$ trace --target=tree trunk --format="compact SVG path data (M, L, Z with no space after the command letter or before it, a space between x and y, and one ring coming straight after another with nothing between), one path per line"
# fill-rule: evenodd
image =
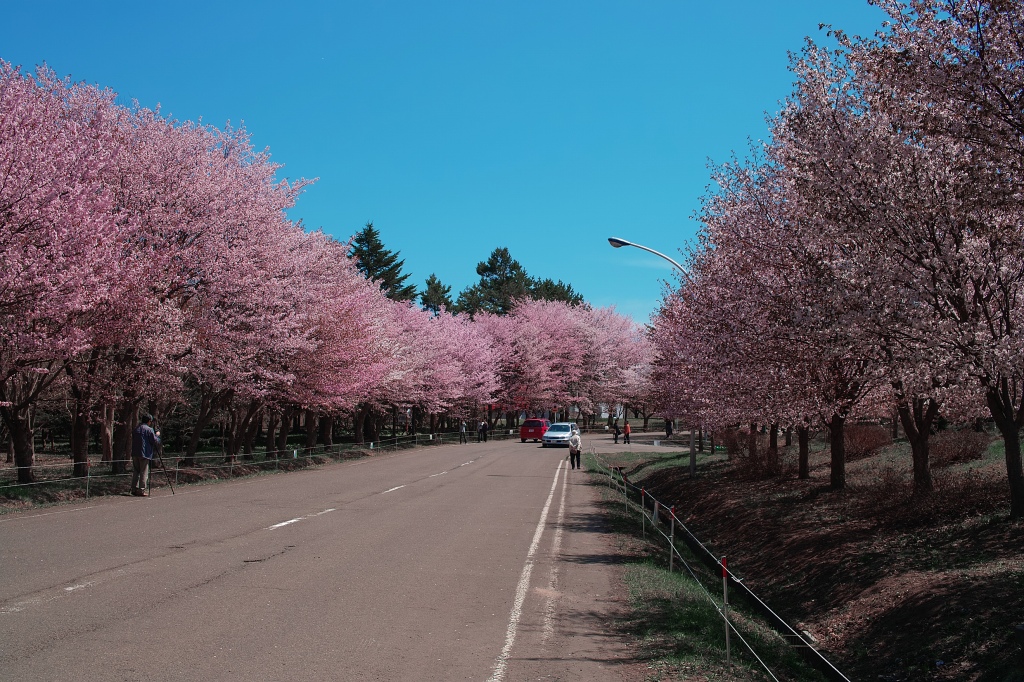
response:
M748 440L748 456L752 461L756 461L758 456L757 449L757 424L752 422L749 427Z
M773 457L777 457L778 453L778 429L779 431L778 423L771 423L769 426L769 452Z
M88 477L88 443L89 421L88 410L84 400L77 398L74 402L74 413L71 425L71 447L73 464L73 477Z
M357 408L354 414L353 421L353 432L354 444L365 444L364 433L364 424L370 407L364 403Z
M249 423L243 435L242 443L243 459L250 461L254 460L254 445L257 437L262 427L263 415L263 411L262 407L258 407L254 415L250 418Z
M1010 491L1010 519L1024 519L1024 468L1022 464L1020 437L1021 422L1024 418L1024 410L1014 409L1018 398L1018 392L1010 393L1009 382L1004 378L995 384L986 387L986 398L989 409L1004 440L1007 474Z
M322 415L319 424L319 439L322 445L329 448L333 446L333 430L334 420L333 416L327 415Z
M101 462L111 462L113 459L113 440L114 418L114 406L109 404L104 404L102 408L102 418L100 428L100 436Z
M318 414L316 410L307 408L304 415L305 423L305 448L310 451L317 445L318 424Z
M115 411L115 418L111 472L116 475L123 475L127 473L131 455L132 441L132 431L138 419L138 399L128 394L119 401Z
M287 441L292 423L292 416L293 408L286 407L281 410L281 420L280 429L277 435L276 450L276 457L279 459L288 455L287 449L288 445Z
M802 480L810 479L809 468L809 428L806 424L797 428L798 433L799 467L798 478Z
M929 454L929 443L931 427L939 412L939 407L937 401L925 399L915 398L912 407L906 399L901 399L897 404L897 413L912 449L913 470L915 495L923 495L933 492L933 483L930 471Z
M698 452L703 453L705 450L705 446L704 439L705 441L705 436L703 428L698 429Z
M276 437L279 420L279 413L275 410L269 410L267 431L266 438L265 457L268 458L272 456L277 459Z
M23 484L29 484L37 481L33 471L34 457L34 433L31 423L30 411L26 409L15 410L8 407L0 407L0 411L9 431L12 446L14 462L17 468L17 482Z
M792 445L792 426L788 426L785 430L785 439L784 444L787 448Z
M845 417L838 414L833 414L831 419L828 423L830 436L831 463L830 486L832 490L841 490L845 488L845 452L844 431Z

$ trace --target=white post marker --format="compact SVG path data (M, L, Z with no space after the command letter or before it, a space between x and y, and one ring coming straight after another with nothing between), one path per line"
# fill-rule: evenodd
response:
M670 541L670 573L673 572L674 566L674 552L675 554L674 535L675 521L676 519L673 505L670 510L671 520L671 527L669 539Z
M725 635L727 659L727 665L731 665L730 640L730 628L728 610L728 582L727 559L724 555L721 560L723 583L724 611L723 609L725 625Z

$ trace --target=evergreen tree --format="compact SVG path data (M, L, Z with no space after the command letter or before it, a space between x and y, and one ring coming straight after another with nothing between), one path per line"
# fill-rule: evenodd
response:
M516 300L527 299L561 301L574 305L583 304L583 297L572 289L570 285L548 279L541 280L530 277L519 263L512 258L508 249L502 247L494 250L487 261L478 263L476 270L481 280L461 292L454 308L459 312L466 312L472 316L481 311L501 315L509 314Z
M570 284L566 284L559 280L555 282L549 278L541 280L533 280L531 293L531 297L536 300L562 301L574 306L582 304L584 300L582 295L574 291Z
M404 284L410 275L401 273L405 260L398 260L399 252L393 252L385 248L381 240L379 231L375 229L372 222L368 222L364 228L354 236L349 256L357 259L359 270L369 279L379 284L380 288L392 300L415 300L417 294L415 286Z
M439 313L442 308L448 311L452 311L454 307L451 297L451 287L444 284L432 273L426 281L426 286L424 290L420 295L421 306L435 315Z
M458 311L467 313L472 316L481 311L500 315L504 315L510 312L515 300L527 297L530 291L531 283L530 279L520 264L512 258L508 249L503 247L494 250L487 261L478 263L476 271L480 278L479 283L471 286L460 293L456 305Z

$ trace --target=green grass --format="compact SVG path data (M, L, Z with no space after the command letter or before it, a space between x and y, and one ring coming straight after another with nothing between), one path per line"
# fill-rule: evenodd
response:
M637 642L639 658L648 664L650 680L754 680L771 679L733 632L731 636L731 662L727 662L724 622L719 611L722 601L722 581L696 560L683 544L677 543L686 562L700 580L700 584L675 561L675 572L668 571L668 543L648 526L644 538L638 505L632 504L627 515L620 490L607 487L606 474L599 474L593 456L587 458L588 470L596 474L594 485L603 485L602 504L606 520L622 553L633 558L623 567L623 579L628 593L631 615L620 627ZM823 676L809 665L786 641L743 604L730 603L730 619L743 637L779 680L824 680ZM689 458L687 453L644 453L643 460L653 460L647 469L678 466L681 457ZM624 452L622 458L614 458L614 464L627 466L640 460Z

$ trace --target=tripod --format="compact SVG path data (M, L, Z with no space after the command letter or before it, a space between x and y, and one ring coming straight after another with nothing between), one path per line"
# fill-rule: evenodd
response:
M163 461L161 452L159 450L154 454L156 454L156 458L160 468L164 473L164 474L173 496L175 493L174 488L169 473L166 468Z
M167 481L173 496L175 493L174 488L169 473L164 464L162 457L162 453L163 445L158 443L155 449L156 461L159 465L160 469L164 472Z

